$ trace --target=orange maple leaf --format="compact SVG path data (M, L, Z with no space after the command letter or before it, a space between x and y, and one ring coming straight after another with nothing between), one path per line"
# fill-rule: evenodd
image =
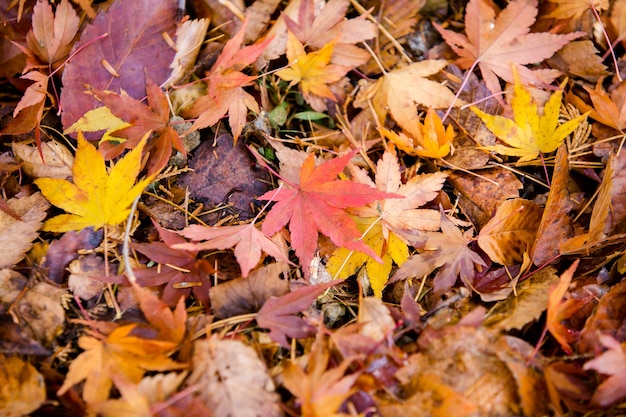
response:
M328 85L341 80L350 69L350 67L332 64L330 62L334 46L336 42L334 41L328 43L320 50L308 53L305 50L304 46L293 33L288 31L287 57L291 67L278 71L277 75L284 80L289 81L291 85L299 84L302 93L306 101L317 111L324 111L326 107L323 99L337 100Z
M540 62L548 58L570 41L585 35L584 31L561 35L546 33L529 33L538 13L537 0L512 0L508 5L497 17L493 3L486 0L471 0L466 7L465 30L467 36L445 29L436 23L433 23L445 40L460 57L456 62L462 69L473 68L477 63L488 88L494 94L501 92L498 77L513 83L512 64L519 64L518 69L523 84L536 84L549 83L561 73L555 70L531 70L522 66Z
M309 276L309 268L317 246L319 231L328 236L338 246L366 253L380 262L380 257L360 240L361 235L353 220L344 209L351 207L358 207L373 201L389 198L403 198L398 195L379 191L367 185L348 181L335 180L336 176L341 172L355 154L353 152L339 158L335 158L316 167L313 153L306 159L300 171L300 184L287 183L281 189L269 191L258 199L265 200L272 200L277 202L269 212L262 225L263 232L270 237L288 223L291 236L291 244L301 262L305 275Z

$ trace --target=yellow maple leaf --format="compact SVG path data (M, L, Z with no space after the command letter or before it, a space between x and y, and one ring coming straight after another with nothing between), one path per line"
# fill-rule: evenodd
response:
M493 151L503 155L516 156L520 157L519 162L527 162L535 159L542 153L550 153L555 151L569 134L587 117L587 113L559 125L558 120L562 97L562 90L553 93L544 106L543 115L539 114L537 105L532 98L528 90L523 85L514 67L514 91L511 105L513 112L514 120L500 116L487 114L475 107L470 108L482 119L488 129L509 146L499 145L482 147L482 149ZM567 79L559 87L564 88Z
M441 120L431 106L428 111L423 124L417 120L404 132L397 133L381 127L381 133L395 144L402 150L411 155L415 155L430 158L442 158L448 155L452 149L452 142L455 136L455 133L451 125L445 129Z
M331 59L335 42L327 43L322 49L308 53L306 53L304 45L289 31L286 55L291 65L287 68L278 71L277 75L284 80L289 81L291 85L299 84L302 93L304 97L310 104L317 98L324 98L336 101L335 97L328 85L338 81L347 73L350 68L345 66L330 64Z
M369 255L344 248L339 248L333 252L326 266L328 272L337 279L344 279L354 274L361 266L365 264L367 274L375 297L382 298L382 292L389 278L393 263L400 265L409 258L409 253L407 244L393 232L389 230L389 235L387 239L383 236L383 224L378 217L361 218L355 217L355 221L359 230L364 234L362 241L381 257L383 262L379 263Z
M121 159L107 172L104 157L78 132L78 146L74 163L72 169L74 183L62 179L48 178L39 178L34 181L46 198L54 205L72 214L62 214L47 220L42 227L44 231L63 232L82 229L86 227L93 226L97 229L106 225L116 225L123 222L127 218L130 206L135 199L152 180L151 176L135 184L136 179L141 167L141 155L147 136L142 139L139 145Z

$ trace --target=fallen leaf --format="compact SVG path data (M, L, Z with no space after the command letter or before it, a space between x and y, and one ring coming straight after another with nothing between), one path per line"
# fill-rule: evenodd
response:
M373 297L366 297L361 300L359 311L358 322L361 326L360 333L366 336L375 342L382 342L389 339L396 328L396 323L387 307L379 298Z
M161 85L165 88L176 85L189 78L190 74L195 63L202 45L210 23L210 19L197 19L187 20L178 25L176 32L176 54L170 65L172 71L169 78Z
M108 174L104 160L95 148L79 132L78 141L78 147L74 164L72 168L74 184L65 180L53 178L39 178L34 181L40 189L43 195L54 205L67 211L72 214L62 214L47 220L42 228L47 231L64 232L71 230L79 230L86 227L93 226L97 229L107 225L116 225L126 220L132 201L139 195L152 179L148 178L135 183L136 178L139 173L141 160L141 154L145 140L115 164Z
M324 111L326 107L324 99L337 100L328 85L337 82L344 77L351 68L330 63L335 41L326 44L320 50L307 53L303 45L296 36L288 32L287 56L290 66L277 72L278 76L294 85L298 84L301 92L306 101L317 111Z
M233 279L211 288L209 293L212 311L218 319L222 319L239 315L258 312L270 297L281 297L289 292L289 280L280 277L289 271L288 264L279 262L267 265L252 271L249 277Z
M353 221L344 210L349 207L356 207L380 199L402 197L395 194L381 192L367 185L348 181L335 180L336 176L341 172L355 154L352 152L342 157L334 158L315 168L313 154L307 158L301 168L299 184L286 184L280 189L267 192L258 199L276 201L263 222L262 231L270 237L288 223L291 236L291 244L300 260L304 273L308 277L308 269L317 246L318 231L328 236L338 246L366 253L379 260L379 256L359 240L361 236Z
M186 151L182 140L177 132L170 124L170 109L168 100L161 88L146 78L147 105L125 94L120 94L110 91L94 90L90 93L104 104L115 118L105 119L104 123L89 124L89 111L72 126L65 129L64 133L91 132L107 129L105 136L115 137L116 142L105 140L100 143L100 152L108 159L116 158L126 149L134 149L146 134L153 134L144 151L150 155L148 162L148 175L155 175L167 165L174 149L186 156ZM120 126L118 120L122 120L124 124ZM88 123L81 123L84 119Z
M301 406L300 415L304 417L329 416L337 416L342 403L356 390L355 383L360 374L356 373L345 375L351 361L345 358L338 366L329 369L330 354L322 338L318 337L314 343L308 356L306 370L292 362L288 362L282 375L284 385L298 400Z
M170 0L142 0L127 2L115 2L105 13L101 13L94 21L83 30L79 41L74 44L72 53L79 51L65 66L62 79L63 87L61 92L62 122L65 129L71 126L85 113L99 106L98 99L85 93L85 85L89 85L98 90L106 90L118 92L124 91L133 98L140 99L146 96L146 73L158 86L169 77L170 70L169 65L175 54L162 36L163 31L173 37L176 28L177 2ZM107 63L117 74L110 73L102 62ZM112 28L126 28L123 30L112 30Z
M601 343L607 350L603 353L595 358L586 362L583 367L584 370L592 369L601 374L609 376L596 389L591 399L591 403L596 406L604 408L616 403L626 396L626 353L618 341L608 335L600 334L599 337Z
M539 114L537 105L533 100L530 93L524 86L516 71L513 74L515 81L514 92L511 106L513 111L514 119L498 116L489 115L474 107L472 109L483 121L489 130L509 146L498 145L482 147L483 149L493 151L503 155L520 156L519 162L532 161L542 153L550 153L555 151L569 134L573 132L576 128L586 117L587 113L559 125L559 114L562 98L562 91L560 90L552 94L543 109L543 115ZM562 82L561 89L566 84Z
M434 25L445 40L460 57L456 63L462 69L472 68L477 64L489 90L495 95L501 91L498 76L508 82L515 82L512 70L513 64L517 64L521 84L539 84L551 82L558 75L558 71L542 69L532 70L522 66L543 61L551 56L570 41L583 36L585 32L577 32L561 35L544 32L540 33L529 33L538 13L537 0L512 0L505 9L496 16L494 4L484 0L470 0L466 8L465 20L466 24L465 31L467 36L445 29L436 23Z
M487 319L485 323L486 326L507 331L513 329L521 330L525 326L530 323L539 319L547 307L548 303L550 287L558 283L558 277L555 270L551 268L545 268L534 273L527 279L521 282L516 286L515 293L510 295L507 299L497 302L490 311Z
M444 60L426 60L411 64L405 67L393 70L385 74L374 83L370 84L355 103L356 107L367 107L367 101L371 100L377 115L382 125L388 112L402 128L410 131L412 125L417 117L417 105L421 105L436 108L446 108L454 101L454 94L447 88L441 84L427 79L425 77L436 74L449 64ZM405 88L408 84L412 88Z
M554 18L567 20L568 19L578 19L586 12L590 12L593 7L598 14L601 10L605 10L609 8L609 0L548 0L552 3L554 3L558 6L554 10L544 16L546 18Z
M33 147L23 143L13 142L11 145L12 151L21 163L22 170L28 175L35 178L45 177L66 179L72 175L72 166L74 162L74 157L65 145L53 140L53 141L42 142L40 147Z
M72 42L78 31L80 24L80 19L68 0L62 0L57 6L54 14L50 3L43 1L38 1L33 8L32 29L27 35L26 39L29 50L39 58L43 63L49 64L55 69L57 62L68 56L73 43Z
M303 338L315 333L315 328L296 315L309 307L315 300L320 295L329 288L342 282L343 281L332 281L326 284L306 286L279 297L272 297L266 301L256 315L256 320L259 327L269 329L271 338L285 348L289 348L289 344L286 337L299 338Z
M536 203L523 199L511 199L503 202L498 208L494 216L482 229L477 239L479 247L495 262L508 266L519 263L523 260L523 254L529 252L534 241L543 211Z
M531 258L536 266L543 266L545 263L554 261L559 255L559 247L560 243L570 238L574 235L573 223L568 214L574 207L573 203L570 199L568 191L569 175L568 151L566 147L563 143L556 154L554 171L547 200L530 254Z
M569 299L563 300L567 293L575 271L579 262L578 258L560 277L558 285L550 289L547 310L546 327L561 346L566 353L571 355L573 351L569 345L577 339L577 335L561 322L567 319L573 315L580 307L580 303L573 299Z
M471 284L476 272L476 267L487 266L482 258L467 246L472 238L471 230L463 232L450 220L442 213L441 218L441 233L433 232L426 232L426 241L423 247L424 251L411 256L398 270L391 281L395 281L412 277L421 277L429 274L439 267L439 270L434 278L433 287L435 293L439 294L451 288L459 276L465 286L471 289Z
M251 84L256 78L242 72L245 68L257 60L271 39L266 39L242 48L246 28L247 20L238 32L226 44L204 80L207 82L207 95L201 97L189 108L184 111L185 116L197 117L190 129L183 133L183 137L193 131L214 125L228 113L229 117L229 122L235 142L241 133L245 124L248 109L258 114L260 110L255 98L242 88Z
M48 279L54 283L61 284L65 273L65 269L68 264L79 256L77 252L80 250L92 250L99 246L103 238L103 230L96 231L91 227L82 229L80 232L72 231L66 232L60 239L52 241L49 245L45 261L43 262L42 266L47 269Z
M208 293L211 286L211 273L215 272L212 266L206 259L198 258L198 250L192 247L187 249L174 248L176 245L186 243L184 239L174 232L163 228L153 221L153 223L163 242L139 243L133 243L132 248L143 254L152 261L159 263L157 267L145 268L137 268L133 270L137 278L137 282L142 286L154 286L165 285L160 299L172 306L178 302L181 296L187 298L193 293L197 300L201 302L204 306L208 306Z
M258 416L277 417L283 415L279 406L279 398L275 390L275 386L264 363L257 354L256 350L237 340L221 340L215 337L194 342L194 352L192 362L192 371L186 382L189 385L198 385L200 398L215 416L254 417Z
M47 215L46 210L51 206L40 193L36 193L29 196L20 198L12 198L7 201L8 206L18 218L17 219L4 211L0 209L0 245L3 249L0 253L0 268L11 268L23 259L32 246L32 241L39 235L38 231L41 227L43 221Z
M0 383L3 388L0 392L0 414L6 417L19 417L28 415L36 410L43 404L46 399L46 389L43 376L29 363L24 361L16 356L6 357L0 353Z
M623 281L611 287L609 291L601 297L593 313L586 321L577 344L577 351L583 353L593 353L601 351L601 347L599 344L598 334L602 334L610 336L620 342L626 341L626 334L624 331L624 322L626 318L623 313L626 309L624 305L626 302L626 282Z
M619 131L626 129L626 82L621 82L609 94L599 86L596 89L584 88L589 93L593 106L579 101L576 104L582 104L583 111L589 111L589 117L605 125L613 128Z
M277 260L290 263L286 247L282 247L256 227L254 220L252 223L230 226L212 227L193 225L187 227L177 233L193 241L192 243L180 243L173 246L174 249L193 250L197 251L217 249L221 250L233 248L236 259L240 266L244 278L248 276L251 270L255 268L260 261L262 251L272 256Z

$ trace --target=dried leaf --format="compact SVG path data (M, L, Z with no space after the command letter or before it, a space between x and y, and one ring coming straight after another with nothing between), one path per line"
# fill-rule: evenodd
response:
M546 324L547 328L554 337L560 344L564 351L569 354L573 354L570 344L576 340L577 336L561 322L567 319L579 309L579 303L572 299L563 300L567 293L575 271L580 260L576 260L560 277L560 281L556 287L552 287L549 293Z
M610 336L599 334L600 341L607 349L604 353L589 361L584 364L583 369L587 370L592 369L601 374L610 376L598 386L591 400L592 405L603 407L607 407L616 403L626 397L626 353L618 341Z
M478 244L493 261L503 265L509 266L522 261L524 253L529 252L534 241L541 217L542 209L534 202L522 199L511 199L502 203L491 220L482 229L478 237Z
M477 63L488 88L494 95L501 91L498 76L511 84L514 80L512 70L513 64L517 64L521 83L538 85L551 82L559 73L553 70L530 70L522 65L537 63L548 58L570 41L583 36L585 32L577 32L561 35L544 32L540 33L529 33L538 13L537 0L512 0L505 9L496 16L495 5L487 0L470 0L466 8L465 20L466 24L465 31L467 36L444 29L438 24L434 24L445 40L459 56L456 64L463 69L469 68Z
M43 377L32 365L15 356L9 357L0 354L0 384L3 388L0 391L0 414L5 417L20 417L28 415L38 409L46 399L46 389Z
M4 249L0 253L0 268L10 268L22 260L28 251L32 246L32 242L38 235L38 230L42 227L42 222L46 216L46 211L50 206L40 193L36 193L26 197L9 199L7 203L12 212L19 217L17 219L4 211L0 209L0 247Z
M200 398L215 416L250 417L264 416L271 417L283 416L278 405L278 396L275 391L275 386L269 375L264 363L259 359L255 350L237 340L221 340L214 337L206 340L196 341L194 345L194 355L192 361L192 371L187 381L188 385L198 385L200 389Z
M48 2L42 1L38 1L33 10L32 29L27 35L26 39L28 48L44 63L49 64L54 64L63 59L69 54L73 40L77 33L80 23L80 19L76 13L68 0L62 0L57 6L53 15L52 7Z
M569 19L578 19L586 12L590 12L591 8L594 8L598 13L602 10L605 10L609 8L609 0L548 0L552 3L556 3L557 8L550 13L543 16L546 18Z
M21 167L26 174L35 178L45 177L66 179L72 175L72 166L74 162L74 157L65 145L53 140L41 143L41 147L34 147L21 143L13 142L11 145L13 152L21 163Z

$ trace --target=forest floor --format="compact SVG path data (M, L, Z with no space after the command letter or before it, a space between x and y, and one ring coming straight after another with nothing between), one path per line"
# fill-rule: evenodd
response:
M626 30L626 0L469 0L256 0L192 0L180 3L173 0L0 0L0 132L4 144L0 164L0 416L409 416L626 416L626 201Z

